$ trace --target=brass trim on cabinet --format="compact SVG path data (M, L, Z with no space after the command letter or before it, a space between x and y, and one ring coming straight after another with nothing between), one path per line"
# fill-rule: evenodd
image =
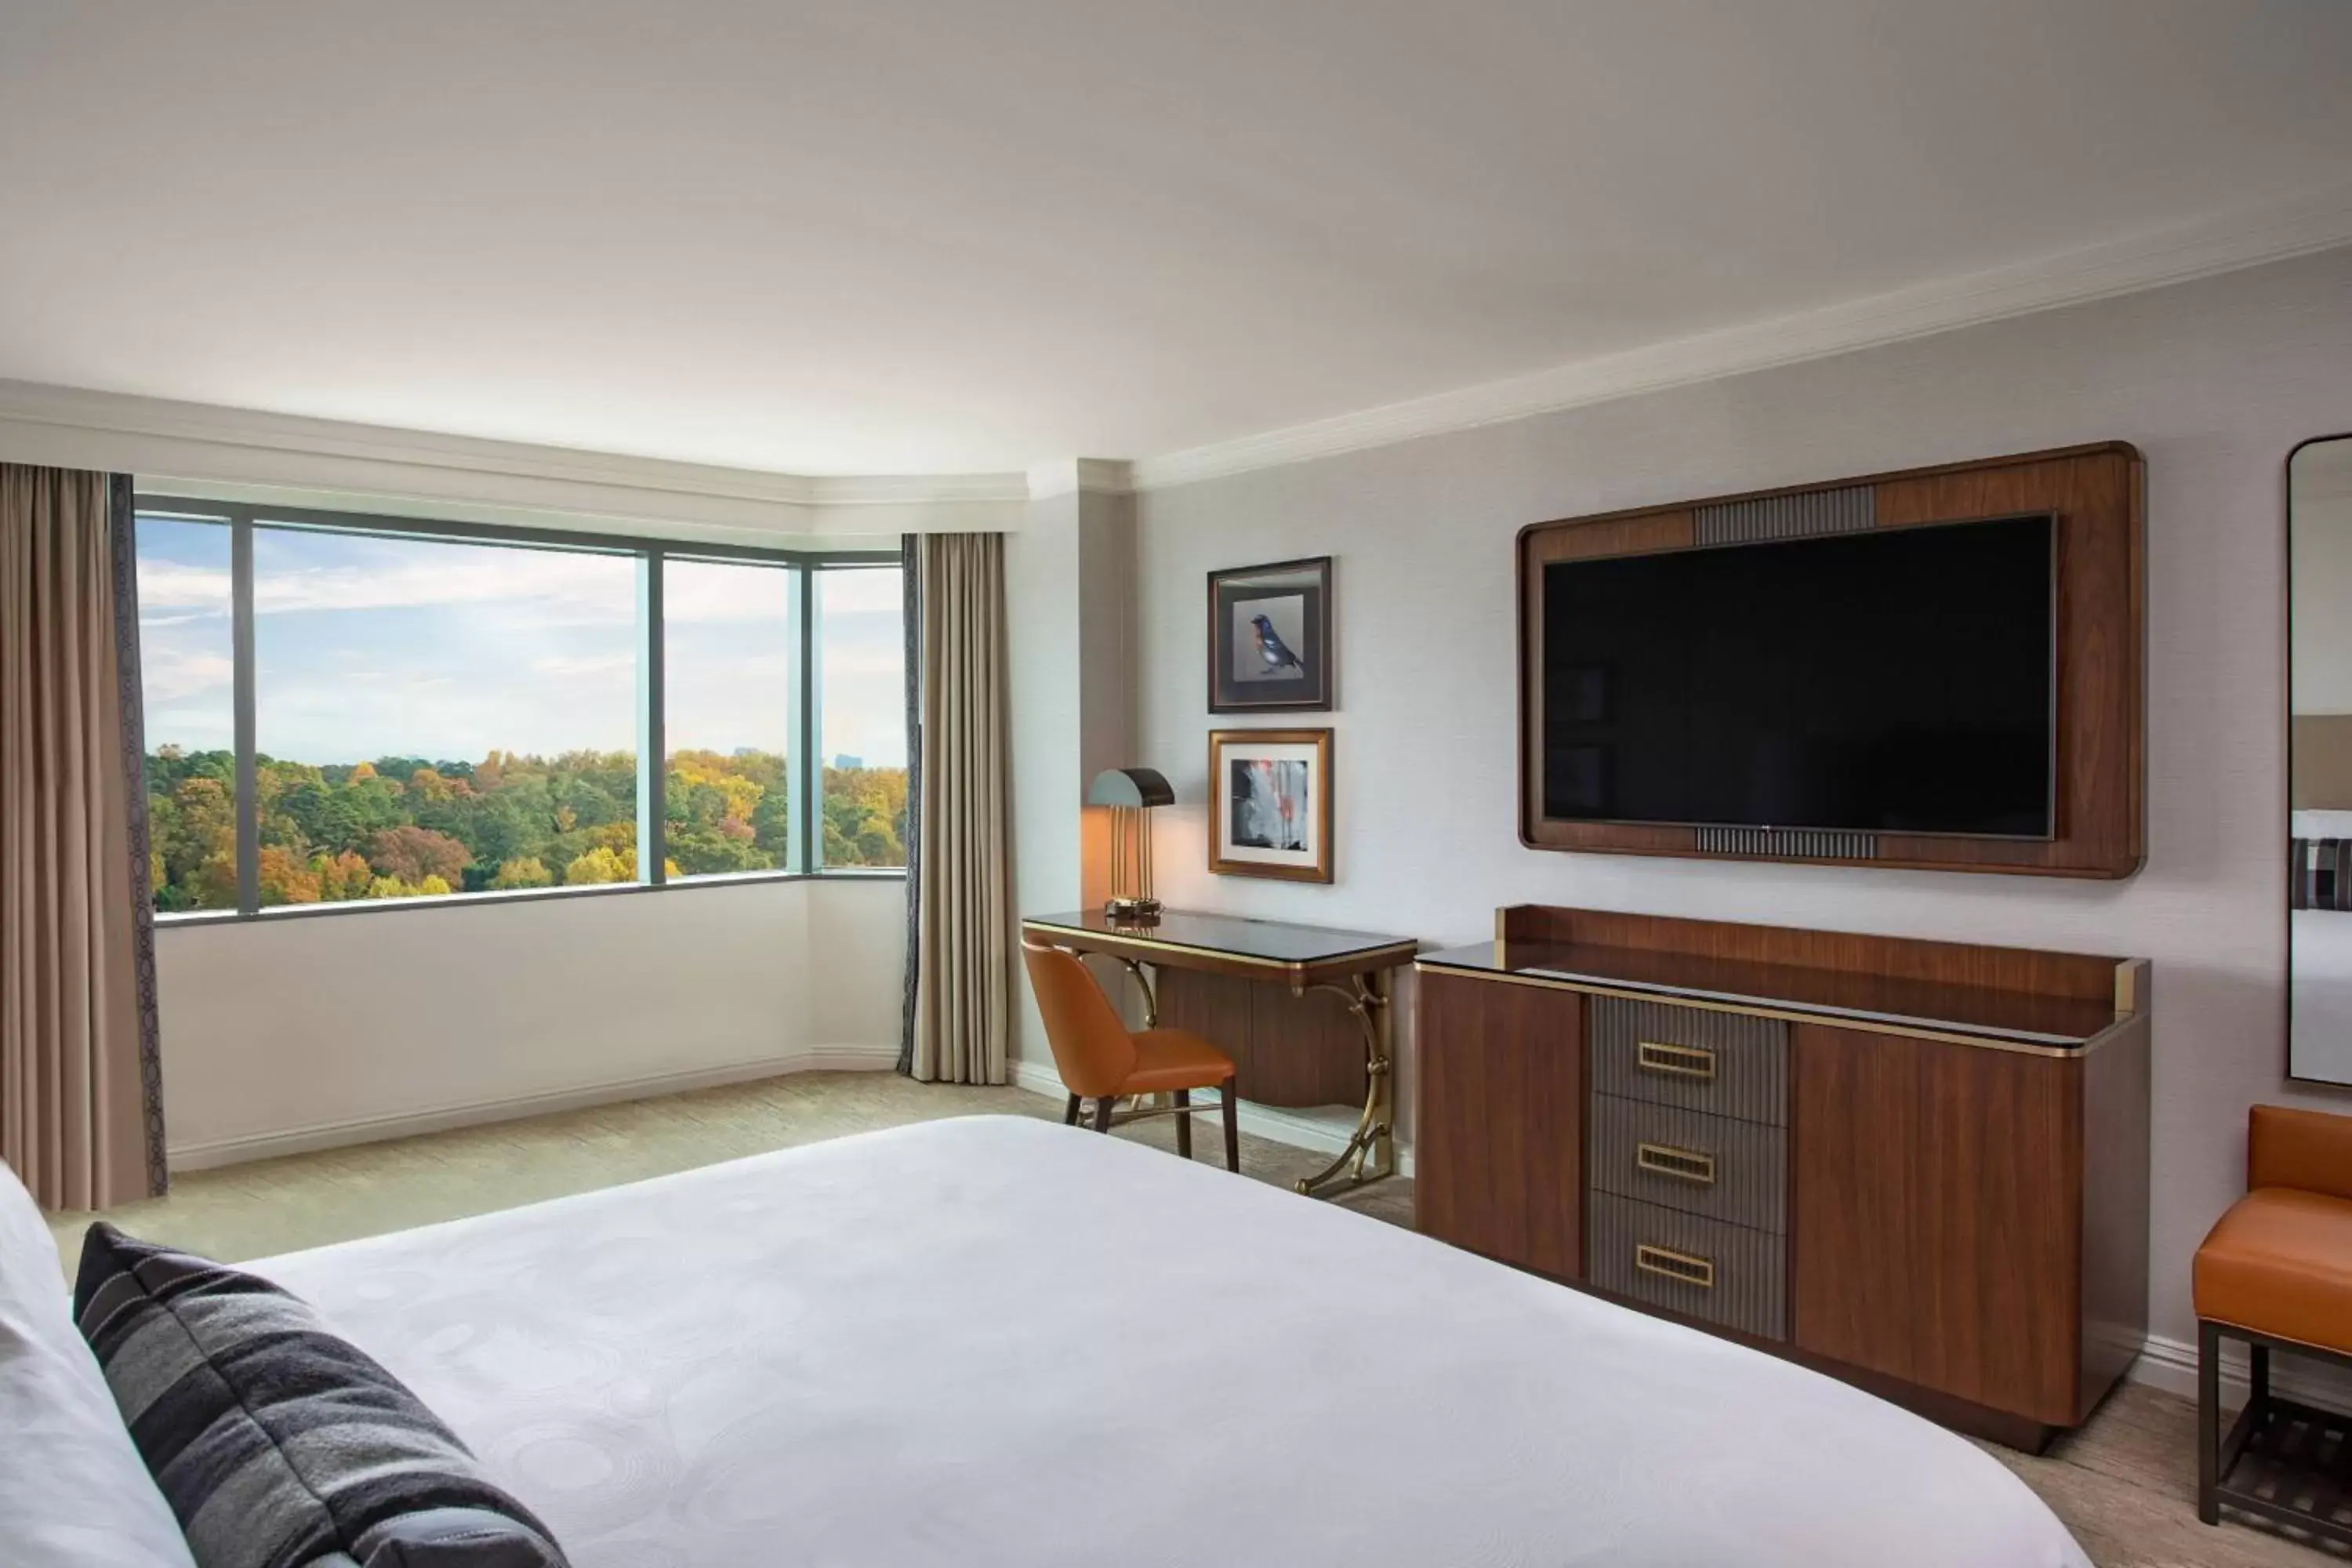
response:
M1634 1258L1635 1269L1705 1289L1712 1289L1715 1285L1715 1266L1712 1260L1652 1244L1636 1244Z
M1717 1183L1717 1163L1714 1156L1703 1152L1643 1141L1636 1145L1634 1162L1637 1168L1645 1172L1700 1185L1712 1186Z
M2122 1017L2074 1047L2043 1046L1957 1029L1933 1029L1830 1012L1809 1012L1795 1008L1727 1003L1682 995L1667 991L1645 990L1417 960L1412 963L1416 973L1433 973L1528 986L1811 1025L1825 1025L1851 1030L2065 1059L2084 1058L2133 1025L2143 1014Z
M1636 1065L1641 1070L1695 1079L1711 1082L1717 1079L1717 1054L1713 1049L1661 1042L1643 1040L1636 1044Z

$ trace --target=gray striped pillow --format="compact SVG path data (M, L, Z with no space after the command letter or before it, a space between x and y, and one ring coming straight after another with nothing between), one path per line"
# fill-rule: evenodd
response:
M564 1558L541 1523L488 1479L459 1441L411 1392L372 1359L326 1329L313 1309L265 1279L126 1236L101 1222L86 1233L74 1309L138 1449L178 1520L200 1568L563 1568Z
M2338 837L2297 838L2290 840L2290 908L2294 910L2352 910L2352 839Z

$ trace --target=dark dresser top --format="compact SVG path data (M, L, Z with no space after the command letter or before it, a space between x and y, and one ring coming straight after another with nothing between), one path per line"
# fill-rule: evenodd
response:
M1931 1029L2057 1048L2081 1047L2119 1021L2112 1003L1873 974L1630 948L1514 939L1422 954L1419 968L1559 983L1577 987L1654 994L1661 1000L1703 1001L1814 1016L1825 1023L1847 1022Z

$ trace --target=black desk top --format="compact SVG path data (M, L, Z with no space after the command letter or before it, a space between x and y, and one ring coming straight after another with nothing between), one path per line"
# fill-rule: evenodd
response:
M1313 965L1393 952L1392 963L1408 963L1420 945L1412 938L1193 911L1164 910L1153 922L1112 920L1097 910L1024 917L1023 925L1086 938L1235 956L1254 962L1285 965Z

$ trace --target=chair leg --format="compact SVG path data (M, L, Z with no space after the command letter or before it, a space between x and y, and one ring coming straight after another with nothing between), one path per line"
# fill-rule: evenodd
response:
M1226 1163L1230 1172L1238 1173L1240 1169L1237 1114L1236 1079L1228 1078L1221 1087L1222 1116Z
M1188 1161L1192 1158L1192 1125L1187 1109L1190 1104L1190 1089L1174 1090L1173 1098L1176 1112L1174 1119L1176 1149L1179 1156Z
M1113 1110L1118 1098L1114 1095L1105 1095L1097 1098L1094 1130L1106 1134L1110 1131Z
M1083 1096L1073 1093L1068 1098L1065 1121L1067 1126L1076 1126L1078 1121L1083 1102Z
M2219 1481L2221 1334L2217 1324L2200 1320L2199 1327L2198 1412L2199 1479L2198 1483L2198 1518L2208 1525L2219 1524L2220 1517L2216 1490Z
M2250 1345L2250 1401L2256 1402L2256 1408L2260 1411L2263 1402L2266 1402L2270 1394L2270 1349L2265 1344Z

